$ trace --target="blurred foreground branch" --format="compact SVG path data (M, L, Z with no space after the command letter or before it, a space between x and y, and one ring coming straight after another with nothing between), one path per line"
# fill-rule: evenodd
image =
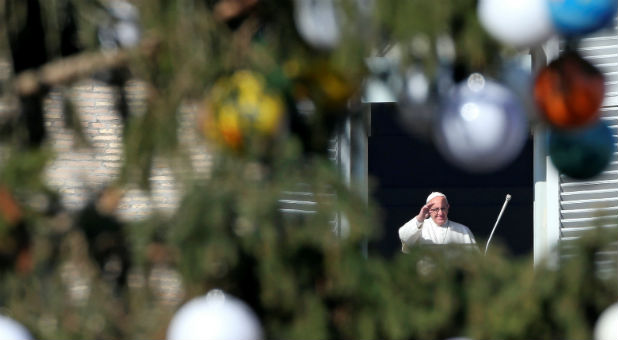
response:
M131 51L122 49L115 50L105 50L94 52L86 52L64 58L50 62L35 70L29 70L22 72L15 77L15 87L17 94L25 96L34 94L42 88L58 85L66 84L100 71L125 65L129 63ZM158 39L145 39L138 51L145 56L150 56L154 54L158 45Z

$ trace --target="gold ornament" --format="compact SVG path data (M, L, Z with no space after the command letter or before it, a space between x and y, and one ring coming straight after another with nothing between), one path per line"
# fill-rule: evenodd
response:
M243 151L251 144L264 145L273 140L280 130L284 114L284 104L279 94L269 89L263 76L257 73L247 70L239 70L230 76L218 79L212 88L205 102L205 119L202 127L205 135L218 143L237 151Z

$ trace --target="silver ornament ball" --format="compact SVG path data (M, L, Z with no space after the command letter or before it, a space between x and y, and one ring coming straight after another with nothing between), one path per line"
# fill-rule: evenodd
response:
M447 160L462 169L470 172L485 173L499 170L509 164L518 156L526 141L528 132L528 123L524 109L515 95L507 88L491 80L487 80L480 74L476 73L469 76L467 80L455 86L445 99L434 132L435 142L438 149Z

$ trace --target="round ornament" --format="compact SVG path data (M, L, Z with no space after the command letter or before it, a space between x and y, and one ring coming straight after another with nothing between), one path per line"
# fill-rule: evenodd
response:
M415 67L408 69L405 75L404 86L397 102L399 117L404 127L412 134L422 139L431 139L435 119L439 111L440 103L441 99L453 85L453 77L452 70L446 67L442 66L438 68L436 78L432 79L424 72L422 68Z
M610 25L614 20L618 6L617 0L548 0L550 14L555 28L560 34L568 37L589 34Z
M495 171L505 166L517 157L525 143L528 131L528 126L525 114L521 105L514 94L505 87L493 81L485 79L482 75L476 73L469 76L467 80L454 87L445 102L438 120L435 131L435 139L437 148L446 159L455 165L467 171L479 173Z
M220 78L211 89L205 104L204 121L203 128L206 135L217 142L235 151L244 151L248 146L265 147L273 140L280 130L284 115L284 106L283 101L279 94L270 90L267 86L265 78L259 74L248 70L239 70L229 77Z
M0 316L0 340L28 340L32 339L31 335L25 327L16 321L11 318L4 316Z
M594 331L594 340L607 340L618 339L618 303L614 303L614 304L608 307L600 316L595 326Z
M534 82L534 78L531 71L530 59L526 55L521 55L516 57L510 58L503 61L500 70L498 81L512 91L518 98L525 110L528 118L532 121L536 121L539 119L536 106L534 100L530 94L532 90Z
M485 30L497 40L505 44L517 47L528 47L540 44L547 40L554 32L548 6L545 1L533 0L522 0L518 1L502 0L482 0L478 2L477 13L480 21Z
M188 302L179 309L173 317L168 328L167 335L168 340L202 339L217 340L262 339L262 329L257 317L251 309L242 301L220 290L215 289L210 291L207 295L195 298Z
M573 51L567 51L540 71L536 78L534 85L534 95L535 101L541 113L548 122L557 128L574 128L586 125L598 118L598 111L602 104L604 96L604 76L597 68L585 60L577 53Z
M597 175L607 167L615 150L613 137L610 129L605 122L600 121L595 124L587 127L571 130L559 130L551 129L549 135L549 152L551 160L557 169L562 173L570 177L577 179L586 179Z
M341 38L338 14L333 0L295 0L294 7L294 17L297 30L300 35L308 44L317 49L330 50L336 47L339 43Z

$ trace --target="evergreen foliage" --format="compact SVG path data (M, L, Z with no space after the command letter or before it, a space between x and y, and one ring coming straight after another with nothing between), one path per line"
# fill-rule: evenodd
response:
M529 258L515 259L497 249L485 256L471 249L419 249L387 259L375 254L363 257L360 246L380 232L378 209L346 184L327 155L326 141L342 120L354 112L359 95L367 56L378 55L397 42L403 46L406 63L420 63L433 75L439 59L433 46L441 34L451 35L456 43L456 68L460 73L481 69L492 73L500 53L511 53L486 37L475 18L475 1L375 1L372 12L362 11L362 1L341 1L343 39L334 51L316 51L301 39L295 29L293 1L142 0L133 2L139 8L142 37L140 45L103 51L96 40L97 26L111 18L104 1L40 0L6 0L2 3L2 57L11 60L12 72L1 81L3 102L16 104L2 118L2 149L0 170L0 311L24 324L38 339L87 338L91 339L164 338L169 321L182 302L218 287L248 303L258 315L268 338L374 338L395 339L464 337L516 339L527 338L589 338L598 314L618 298L616 277L600 276L595 267L595 254L617 240L615 234L598 229L578 245L579 254L556 269L531 266ZM78 212L69 211L43 179L44 168L55 156L48 146L40 109L47 90L93 76L108 80L125 100L124 85L129 75L147 84L146 112L137 115L125 102L115 106L123 119L124 158L120 177ZM265 153L262 147L234 153L223 145L203 144L214 156L209 176L201 176L189 166L188 152L180 141L179 117L188 103L203 103L216 81L244 68L263 75L270 90L279 92L287 105L286 125ZM115 214L121 192L135 183L147 188L155 159L162 158L173 166L184 189L180 205L171 217L156 213L139 222L123 222ZM314 196L314 214L289 214L282 210L282 193L301 190ZM315 103L315 115L306 121L293 103L308 96ZM67 120L79 135L78 111L66 109ZM431 46L425 49L411 43L417 37Z

